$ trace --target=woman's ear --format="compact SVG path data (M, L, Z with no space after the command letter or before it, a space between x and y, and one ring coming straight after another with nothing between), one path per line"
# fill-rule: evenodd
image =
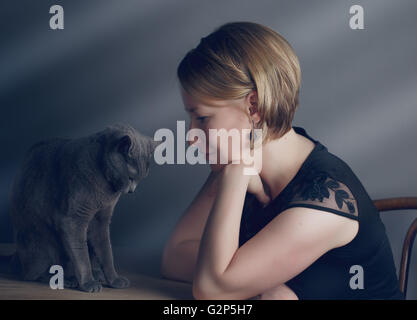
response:
M257 92L254 90L252 90L246 97L246 105L248 106L249 110L249 114L251 118L254 122L255 124L259 122L260 121L260 117L258 109L258 99Z

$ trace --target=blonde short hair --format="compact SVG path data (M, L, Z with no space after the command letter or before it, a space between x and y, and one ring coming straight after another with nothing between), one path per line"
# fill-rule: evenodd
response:
M289 43L280 35L272 29L257 23L247 22L231 22L223 25L207 36L202 38L197 47L189 51L179 64L177 71L178 78L183 89L192 96L202 101L212 99L225 100L242 98L255 89L258 97L258 109L261 119L257 127L263 130L263 142L280 137L291 129L293 117L299 102L299 91L301 79L301 73L298 59Z

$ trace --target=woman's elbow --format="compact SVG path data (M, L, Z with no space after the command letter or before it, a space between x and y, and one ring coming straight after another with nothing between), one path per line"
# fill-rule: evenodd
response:
M199 287L193 283L192 290L192 294L195 300L213 300L215 299L211 293L206 290L202 289L204 288Z
M220 286L215 283L215 281L208 281L208 280L204 282L198 279L194 279L193 283L192 284L192 293L195 299L198 300L221 300L226 298L225 292L224 291Z

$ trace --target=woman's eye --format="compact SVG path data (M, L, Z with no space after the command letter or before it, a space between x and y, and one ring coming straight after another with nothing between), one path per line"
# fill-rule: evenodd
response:
M208 117L203 116L201 117L197 117L197 121L198 120L202 123L204 123L204 120Z

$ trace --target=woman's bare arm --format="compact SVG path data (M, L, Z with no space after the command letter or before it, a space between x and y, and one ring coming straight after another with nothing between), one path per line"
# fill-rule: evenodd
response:
M211 172L206 181L199 192L178 222L175 228L165 246L162 259L161 269L161 273L164 278L192 283L196 266L200 241L211 209L216 195L218 184L218 173ZM249 300L266 299L274 299L270 296L263 296L260 294L249 299Z
M197 259L200 242L205 225L216 195L218 178L218 172L212 172L209 175L199 192L179 220L165 246L163 252L161 267L161 273L163 277L170 279L188 282L192 282Z

